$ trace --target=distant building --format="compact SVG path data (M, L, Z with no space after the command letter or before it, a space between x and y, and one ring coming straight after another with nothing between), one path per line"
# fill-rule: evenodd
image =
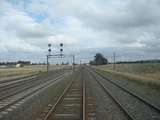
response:
M17 64L16 65L17 68L22 67L22 64L19 63Z

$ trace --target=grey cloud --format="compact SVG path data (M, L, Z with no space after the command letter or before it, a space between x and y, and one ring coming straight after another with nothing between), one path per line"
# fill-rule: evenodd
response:
M132 58L133 55L137 59L136 55L139 56L145 56L146 59L149 51L151 57L155 57L159 55L160 43L160 16L159 12L160 8L160 4L159 0L107 0L109 1L101 0L66 0L39 0L35 0L28 2L30 3L25 2L23 7L21 2L14 1L16 2L12 2L16 7L12 8L13 6L7 5L7 8L12 10L18 7L18 12L14 11L10 14L5 18L1 17L0 19L1 21L0 26L5 28L4 31L8 32L9 35L18 41L17 44L22 43L27 46L28 44L33 48L37 49L37 47L41 49L47 49L44 47L47 43L47 37L58 33L53 30L53 29L46 26L41 23L37 23L33 18L25 14L26 11L31 13L35 15L40 14L46 14L53 27L57 25L56 20L63 19L63 26L59 27L57 31L67 34L72 37L77 38L78 42L70 49L66 49L71 53L76 53L83 57L93 55L97 52L101 51L107 55L108 51L111 56L113 51L119 51L123 59L125 57ZM78 28L74 31L74 29L68 29L72 26L67 26L66 17L70 20L70 16L77 19L82 25L79 26L73 25ZM0 12L0 16L4 16L4 12ZM2 11L8 11L4 7ZM108 47L113 45L115 48ZM93 49L89 49L89 47L94 47ZM79 50L72 50L77 48ZM83 51L84 47L87 49ZM18 16L12 16L13 14ZM7 39L4 36L3 39ZM0 38L2 38L1 34Z
M112 8L108 9L107 7L102 10L98 12L96 11L92 11L92 8L90 11L86 11L86 9L82 9L81 14L77 14L77 15L86 25L94 28L100 30L106 30L110 29L110 30L134 28L136 27L147 26L153 24L159 24L160 16L159 12L160 4L157 4L157 0L149 0L151 1L145 0L140 0L142 1L137 0L131 1L133 0L128 0L130 1L126 2L125 6L118 6L122 8L121 9L117 9L117 6L111 6ZM107 2L106 5L107 6ZM89 10L88 8L87 10Z
M0 33L0 47L3 48L3 51L9 51L7 52L16 51L26 52L25 51L31 52L36 51L43 52L43 46L47 45L48 40L46 39L50 36L54 35L55 33L55 31L51 28L46 25L38 23L31 17L27 15L28 14L24 12L14 8L12 5L7 2L3 2L3 4L1 4L0 11Z
M50 29L44 26L37 23L32 19L28 16L23 13L13 10L14 11L12 11L7 14L2 18L1 17L1 21L7 21L5 25L2 25L6 31L10 32L14 32L17 36L23 38L21 39L26 38L40 38L48 36L53 35L53 34Z
M77 18L84 23L83 27L87 28L88 27L96 31L96 32L100 32L105 31L110 33L111 34L106 34L106 39L110 39L112 41L116 41L123 46L125 43L125 45L129 45L138 43L144 45L145 49L153 48L157 48L158 50L158 46L155 42L159 39L158 35L160 31L160 26L159 28L160 22L160 16L159 12L160 6L160 2L157 0L140 0L142 1L136 0L121 0L115 1L109 6L108 4L109 2L110 1L95 5L95 1L93 2L89 1L85 2L84 1L80 2L78 6L75 2L68 4L64 2L63 3L59 2L60 5L56 5L56 10L61 12L60 13L63 15L69 15L73 16ZM158 37L154 40L150 38L146 40L143 40L139 41L144 32L151 33L155 33L153 34ZM157 29L157 31L154 30Z

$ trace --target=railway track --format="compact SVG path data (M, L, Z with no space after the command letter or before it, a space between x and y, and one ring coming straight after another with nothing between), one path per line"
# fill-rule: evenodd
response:
M85 109L86 105L85 106L86 96L85 81L82 77L82 71L79 75L78 73L76 79L74 78L72 78L71 82L67 85L62 94L59 96L54 104L49 104L48 106L39 117L37 120L57 120L61 119L78 120L85 120L86 118L86 113Z
M39 74L35 73L37 74L26 75L28 76L19 77L11 79L3 80L0 81L0 84L7 83L11 83L17 81L21 80L19 81L27 79L31 77L37 76Z
M151 103L144 98L140 96L135 93L132 92L126 88L122 86L110 79L100 73L96 71L95 70L96 73L100 75L100 76L106 80L108 80L108 81L116 86L129 94L135 97L146 104L154 109L158 112L160 113L160 108L155 105L156 104Z
M32 87L36 85L36 83L37 83L40 81L35 78L31 78L31 79L24 80L22 81L18 81L17 83L17 81L12 84L13 83L7 84L6 83L4 87L4 85L0 85L0 100L2 100L12 95L16 94Z
M89 115L94 115L90 118L96 119L96 114L95 110L88 114L86 111L87 111L91 108L86 108L89 107L88 104L93 106L93 103L92 105L88 99L87 101L86 91L86 87L85 82L83 75L81 70L81 74L75 79L75 77L66 87L61 95L57 98L55 103L51 104L48 105L37 120L61 120L65 119L74 120L89 120ZM149 116L149 119L143 118L138 118L130 111L125 107L123 103L113 94L111 90L107 89L105 85L97 76L99 76L98 74L94 72L89 70L90 75L91 75L105 92L105 93L111 97L111 98L117 105L124 114L126 118L126 119L130 120L158 120L158 118L155 118L155 116L151 119ZM122 112L121 115L123 115Z
M3 91L5 91L9 89L14 88L18 86L20 86L27 83L37 81L42 79L40 78L43 78L45 79L46 77L47 79L50 73L49 73L45 75L44 74L43 77L42 76L42 75L34 74L22 77L12 79L6 80L4 80L0 81L0 92Z
M119 106L124 111L128 118L128 119L133 120L159 120L160 118L160 112L159 108L158 108L150 103L146 101L145 100L145 99L139 96L134 93L131 92L125 88L121 86L113 81L108 79L100 73L89 69L89 70L92 75L100 85L106 92Z
M130 92L129 90L124 87L119 85L115 81L108 79L100 73L89 68L85 67L79 67L81 68L74 73L72 78L68 84L61 94L61 92L57 93L53 99L39 116L36 120L61 120L65 119L74 120L94 120L97 118L101 118L96 116L101 115L107 116L112 110L112 114L116 114L116 119L119 117L128 120L160 120L160 110L156 107L134 93ZM17 82L22 87L16 88L19 89L19 92L11 95L3 99L0 98L0 117L8 112L17 105L22 103L30 97L37 93L62 80L65 76L65 74L58 74L55 79L48 78L47 77L44 84L44 79L36 82L34 84L29 80L25 84L27 89L21 89L26 87L22 84ZM103 96L104 100L103 99L104 104L100 103L100 104L95 102L99 96L94 90L95 85L98 89L98 92ZM0 95L4 88L5 89L8 90L6 88L0 87ZM95 110L103 110L104 114L99 114L99 111ZM113 109L108 112L105 107L109 107L108 109ZM109 106L102 106L107 103ZM90 82L92 85L85 84ZM97 105L101 105L98 109ZM107 99L104 97L106 94ZM15 87L11 87L12 90ZM89 91L93 93L91 95ZM96 93L98 95L92 95ZM110 106L108 103L112 103ZM112 118L107 117L110 119Z
M9 81L11 82L0 83L0 91L3 91L9 89L7 88L12 88L17 86L20 85L24 84L29 81L31 81L36 78L37 78L37 76L33 76L31 77L30 77L19 80Z
M31 86L24 90L20 91L17 93L15 93L6 97L5 98L0 100L0 117L6 114L11 110L17 107L14 107L19 105L20 105L20 104L25 102L27 99L28 98L37 93L42 91L47 88L58 82L64 78L64 74L62 74L58 75L55 79L51 78L53 79L50 78L49 80L49 77L47 81L47 78L45 82L43 80L43 83L37 84L31 87Z
M39 77L35 77L29 78L24 80L24 79L20 81L21 80L15 81L13 84L12 82L9 84L2 85L0 84L1 85L0 88L0 101L5 99L9 97L22 92L33 87L37 86L41 84L45 81L52 80L52 77L54 76L49 76L51 77L43 78L43 79ZM57 74L59 75L55 75L56 78L58 76L62 74Z

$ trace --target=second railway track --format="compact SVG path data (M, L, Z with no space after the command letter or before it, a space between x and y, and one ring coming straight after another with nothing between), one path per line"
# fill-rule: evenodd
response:
M32 77L34 78L30 78L23 80L20 81L19 79L18 81L13 83L12 82L9 84L4 85L6 86L1 85L0 90L0 101L1 101L9 97L17 94L27 90L28 89L30 89L44 83L44 81L48 81L52 79L52 77L47 77L43 79L38 77ZM55 75L56 78L58 76L62 74L57 74L59 75Z
M109 80L104 76L100 73L98 73L90 69L90 72L94 77L97 81L103 88L121 107L128 115L129 119L134 120L160 120L160 112L159 108L158 108L154 106L150 103L145 101L143 98L136 95L128 90L127 90L123 87L119 85L113 81Z
M151 104L147 102L140 97L131 92L124 87L119 85L113 81L109 80L104 76L100 73L98 73L92 69L82 66L77 70L69 77L64 80L61 79L66 77L59 74L55 79L47 80L44 84L41 80L35 84L35 86L26 81L29 84L28 89L24 90L20 88L24 88L22 86L18 88L20 92L9 96L0 101L0 115L5 113L6 110L10 110L16 104L23 103L29 96L33 97L34 93L38 92L42 92L42 89L49 88L47 87L52 86L56 82L59 87L56 92L52 90L49 95L51 99L46 103L36 116L34 120L62 120L66 119L71 120L105 120L106 118L109 120L122 120L120 119L127 120L160 120L160 115L159 108L155 107ZM64 86L61 86L62 81ZM45 96L44 99L48 99ZM11 88L12 90L15 87Z
M61 79L65 76L61 74L54 79L52 77L52 80L47 80L49 81L44 82L41 84L39 84L35 86L22 91L16 94L13 94L9 96L2 100L0 100L0 114L4 114L7 113L6 110L11 110L9 109L13 107L17 104L18 105L19 103L24 102L26 98L31 97L29 96L36 94L34 93L39 92L44 89L61 80L63 80Z

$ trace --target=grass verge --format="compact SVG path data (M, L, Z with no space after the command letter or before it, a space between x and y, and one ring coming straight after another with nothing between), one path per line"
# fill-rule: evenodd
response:
M104 72L110 77L114 79L122 80L126 79L124 80L129 80L144 84L155 87L159 87L160 85L160 80L155 80L154 78L150 78L149 76L149 78L134 74L129 73L119 72L111 70L101 68L95 67L93 68L95 68L102 71L103 72Z

